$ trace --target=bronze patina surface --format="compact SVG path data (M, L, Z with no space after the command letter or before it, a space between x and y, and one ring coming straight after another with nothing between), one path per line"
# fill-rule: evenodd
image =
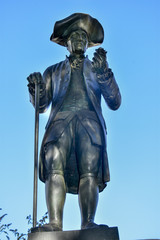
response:
M50 39L54 42L62 46L66 46L70 54L64 61L53 65L47 68L43 74L37 73L30 74L28 78L28 85L30 96L30 100L35 107L35 86L38 81L40 89L39 96L39 110L41 113L45 112L49 105L52 104L51 111L46 127L46 131L42 142L39 163L39 179L45 183L46 196L46 200L49 216L49 224L45 224L42 228L42 231L62 231L63 209L67 192L79 195L79 203L81 214L81 229L96 228L100 227L94 221L98 200L99 192L103 190L110 179L107 154L106 149L106 129L105 122L102 115L101 102L101 97L103 96L109 108L113 110L118 109L121 103L121 95L113 73L107 64L106 51L102 48L97 48L91 62L85 54L88 47L100 45L103 41L104 33L102 26L96 19L87 14L79 13L75 13L68 17L55 23L54 29Z

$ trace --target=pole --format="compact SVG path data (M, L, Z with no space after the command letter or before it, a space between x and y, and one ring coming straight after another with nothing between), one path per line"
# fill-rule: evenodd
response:
M35 127L34 144L34 179L33 196L33 228L36 227L37 221L37 201L38 183L38 148L39 130L39 85L38 80L35 84Z

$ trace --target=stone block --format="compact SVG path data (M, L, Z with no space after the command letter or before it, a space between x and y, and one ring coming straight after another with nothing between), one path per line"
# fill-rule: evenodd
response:
M29 233L28 236L28 240L119 240L118 228L116 227L104 227L104 226L102 227L84 230L65 231L49 232L41 232Z

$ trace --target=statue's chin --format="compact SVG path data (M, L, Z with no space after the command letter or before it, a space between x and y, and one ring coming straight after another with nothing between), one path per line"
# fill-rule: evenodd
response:
M84 54L84 51L78 50L74 52L76 53L74 54Z
M75 54L84 54L85 52L85 50L83 49L74 49L76 50L72 53Z

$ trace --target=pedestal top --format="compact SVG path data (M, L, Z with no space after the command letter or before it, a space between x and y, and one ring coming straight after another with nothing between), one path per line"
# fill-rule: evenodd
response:
M118 228L116 227L110 227L112 228L106 227L98 227L100 228L96 228L84 230L65 231L55 232L43 232L29 233L28 236L28 240L119 240Z

